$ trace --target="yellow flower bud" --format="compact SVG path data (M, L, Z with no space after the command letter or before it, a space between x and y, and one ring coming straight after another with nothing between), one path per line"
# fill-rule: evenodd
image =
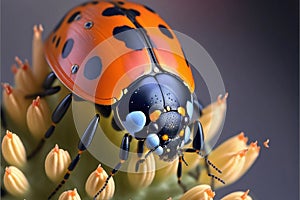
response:
M244 136L244 134L242 131L241 133L228 139L225 141L215 149L213 151L215 155L220 155L224 153L225 152L229 153L231 152L235 153L243 149L247 149L248 148L247 144L248 138Z
M221 200L252 200L252 198L248 195L249 191L248 189L246 192L244 192L240 191L231 193L222 198Z
M71 159L69 153L66 151L62 149L59 149L58 145L56 144L54 148L49 152L45 160L45 170L46 174L51 181L56 182L60 181L63 177L67 171L67 169L70 163L71 163Z
M23 196L28 192L29 188L29 184L26 177L25 176L19 169L13 166L8 166L10 167L6 167L4 176L3 181L4 185L6 189L11 195L16 196Z
M208 157L210 161L222 171L222 173L217 172L210 166L210 172L216 176L224 181L225 181L226 185L228 185L234 182L239 178L245 164L246 160L245 156L248 150L249 149L244 149L234 153L232 152L224 152L220 154L215 154L214 150ZM204 172L200 174L199 183L203 183L208 184L211 182L211 178L208 174ZM219 181L215 180L215 188L220 187L225 185ZM215 172L218 174L213 173Z
M226 102L228 95L228 93L226 93L223 98L222 98L221 94L218 98L216 102L214 102L203 109L202 112L203 115L200 117L200 121L202 125L203 129L204 137L206 141L210 141L220 130L219 130L221 126L222 126L225 119L226 112L227 106L227 102Z
M202 184L204 185L199 185L192 188L183 194L183 196L179 199L182 200L213 200L213 198L215 195L216 194L212 191L210 186L208 185Z
M64 192L59 196L58 200L81 200L81 199L78 193L76 188L73 190L69 190Z
M44 54L44 44L42 38L43 28L41 24L40 25L36 25L33 27L33 31L32 50L32 59L33 75L37 82L37 85L42 86L43 83L45 79L49 72L49 67L45 59Z
M8 84L9 83L6 83L2 84L3 88L4 88L2 98L3 96L3 102L6 113L16 122L19 126L23 128L26 127L26 115L27 109L30 103L30 100L24 98L25 94L20 90L19 89L15 89Z
M34 94L40 91L41 90L41 86L38 85L33 75L33 73L30 67L28 62L24 63L17 57L15 59L18 65L19 65L19 69L16 71L15 76L15 87L18 89L22 90L26 95L30 94Z
M50 126L51 124L50 114L51 116L50 110L47 103L44 99L40 99L40 97L37 97L28 108L26 118L27 120L27 124L30 131L35 138L39 139L43 138L45 133Z
M85 189L87 193L90 197L94 197L104 184L108 176L104 169L102 168L100 164L99 164L96 170L91 173L88 178L85 185ZM111 177L106 187L102 192L96 199L99 200L105 200L110 199L113 197L115 189L115 184L113 178L114 177Z
M23 144L20 138L15 134L7 130L5 135L2 141L2 154L4 158L9 164L14 165L18 167L22 168L26 162L26 152Z
M130 185L136 189L148 187L152 182L154 178L155 174L155 160L153 154L150 154L147 158L143 163L139 165L139 168L137 172L135 172L136 163L139 161L139 157L135 154L130 158L128 166L128 172L127 174Z
M246 159L245 164L242 171L241 170L241 175L239 176L241 176L247 172L250 167L251 167L258 157L259 156L260 148L257 144L257 142L252 142L248 147L248 151L246 155Z

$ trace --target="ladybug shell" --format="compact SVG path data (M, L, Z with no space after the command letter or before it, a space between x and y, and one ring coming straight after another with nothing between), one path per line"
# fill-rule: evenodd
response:
M192 94L194 91L194 82L191 70L185 58L180 45L174 33L164 21L151 9L145 6L139 4L127 2L109 2L93 1L76 7L67 13L52 32L45 43L45 52L46 58L50 66L62 83L74 93L82 98L101 105L110 105L119 100L127 87L136 80L144 75L152 73L159 73L154 68L159 68L159 72L167 72L178 76L187 86ZM142 31L137 31L137 29L142 29Z

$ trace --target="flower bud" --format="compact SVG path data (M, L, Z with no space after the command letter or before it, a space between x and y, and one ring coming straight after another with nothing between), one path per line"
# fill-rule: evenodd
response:
M199 185L192 188L183 194L183 196L179 199L182 200L213 200L213 198L215 195L216 194L212 191L210 186L208 185L202 184L204 185Z
M51 121L50 117L51 115L50 110L47 103L44 99L40 99L40 97L37 97L36 99L32 101L32 104L28 107L26 119L27 119L27 124L30 131L35 138L39 139L43 138L45 133L50 126L51 125Z
M81 200L81 199L77 191L77 189L73 189L75 190L69 190L64 192L59 196L58 200Z
M49 152L45 160L45 170L46 174L51 181L56 182L60 181L63 177L67 171L67 169L70 163L71 163L71 159L69 153L66 151L62 149L59 149L58 145L56 144L54 148Z
M247 144L248 138L246 137L245 136L243 132L241 132L241 133L228 139L225 141L215 149L213 150L214 154L219 155L224 153L225 152L229 153L231 152L236 153L236 152L241 150L242 149L246 149L248 148Z
M202 110L202 116L200 117L200 121L202 125L205 140L210 141L215 136L219 133L220 129L224 122L226 113L227 106L227 102L226 102L228 95L228 93L226 93L223 98L222 98L221 94L218 98L216 102L214 102L206 107Z
M33 31L32 50L32 61L33 73L34 77L37 82L37 85L42 86L43 83L45 79L49 72L49 67L45 59L44 54L44 46L42 38L43 28L41 24L40 25L36 25L33 27Z
M245 165L244 166L242 171L241 172L240 176L241 176L247 172L245 171L249 171L248 170L254 163L258 157L259 156L260 148L257 144L257 142L252 142L248 147L248 151L246 155Z
M3 181L4 185L6 189L11 195L16 196L24 196L29 189L29 184L26 177L25 176L19 169L13 166L8 166L10 167L6 167L4 176Z
M148 187L152 182L154 178L155 174L155 160L153 154L150 154L145 161L141 164L140 164L137 172L135 172L136 164L140 159L135 153L130 159L128 163L128 172L127 174L129 182L132 187L136 189Z
M236 181L240 176L241 171L242 171L245 164L245 160L246 160L245 156L248 150L249 149L244 149L235 153L229 152L224 152L221 154L215 154L214 150L209 156L208 159L223 172L221 173L214 174L215 171L212 166L209 165L210 169L210 173L212 173L216 176L224 181L225 181L226 185L228 185ZM208 174L208 173L203 172L202 174L202 171L199 179L199 183L203 183L208 184L211 182L211 178ZM215 188L220 187L225 185L219 181L215 180Z
M246 192L244 192L240 191L231 193L222 198L221 200L252 200L252 198L248 195L249 191L248 189Z
M23 98L25 97L24 93L20 90L19 89L15 89L8 84L9 83L6 83L2 84L3 88L4 88L2 98L3 96L3 102L5 109L6 112L19 126L23 128L26 127L26 115L27 109L30 103L30 100Z
M4 158L9 164L22 168L26 162L26 152L23 144L20 138L15 134L7 130L5 135L2 141L2 154Z
M85 189L87 193L90 197L94 197L104 184L108 176L104 169L102 168L100 164L99 164L96 170L91 173L88 178L85 185ZM115 184L113 178L114 177L111 177L106 187L102 192L96 199L99 200L105 200L110 199L113 197L115 189Z
M15 59L18 65L19 65L19 69L16 71L15 76L15 84L16 88L22 90L26 95L30 94L34 94L40 91L41 87L41 86L38 85L33 75L33 73L30 67L28 62L24 63L17 57Z

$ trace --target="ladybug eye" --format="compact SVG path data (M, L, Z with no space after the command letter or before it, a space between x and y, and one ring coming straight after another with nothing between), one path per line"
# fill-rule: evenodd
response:
M93 27L93 22L91 21L89 21L85 23L84 26L85 29L89 29Z
M71 69L71 73L74 74L76 74L79 68L79 65L75 64L74 64Z

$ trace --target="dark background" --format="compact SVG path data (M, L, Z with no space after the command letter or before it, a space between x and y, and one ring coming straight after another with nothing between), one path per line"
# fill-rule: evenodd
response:
M228 101L228 107L227 116L221 137L222 141L243 130L251 141L258 140L261 145L264 140L270 137L270 149L262 148L260 157L248 173L235 183L218 191L218 198L231 191L250 189L253 197L260 200L273 199L299 199L299 69L298 60L299 52L298 31L299 27L298 14L299 6L296 0L276 1L244 0L211 1L197 0L182 1L184 0L160 1L141 0L140 2L149 6L161 15L169 24L172 28L188 35L198 41L209 53L219 68L227 90L230 94ZM12 76L10 68L16 54L22 58L31 58L32 25L40 23L44 24L46 36L68 9L84 1L38 0L1 0L1 82L12 82ZM204 103L208 103L205 99Z

